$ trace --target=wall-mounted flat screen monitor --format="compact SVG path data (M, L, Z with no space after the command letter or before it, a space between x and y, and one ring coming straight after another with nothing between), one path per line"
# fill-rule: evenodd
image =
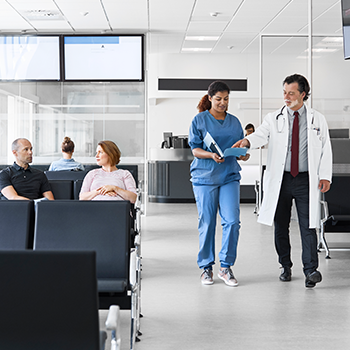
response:
M127 36L106 35L98 36L64 36L64 81L143 81L143 35Z
M346 59L350 59L350 0L343 0L341 1L342 11L343 33L343 38L344 58Z
M59 36L0 36L0 80L5 80L24 81L28 80L33 81L60 81L60 45Z

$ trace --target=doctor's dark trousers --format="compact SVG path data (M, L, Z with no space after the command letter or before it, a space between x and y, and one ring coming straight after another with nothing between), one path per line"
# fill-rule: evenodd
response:
M199 233L199 252L197 262L200 269L209 268L215 263L215 236L217 215L218 209L221 218L222 232L222 242L221 249L219 253L219 259L222 267L229 267L234 265L237 253L237 247L240 225L239 217L240 213L239 200L240 202L240 184L238 180L220 186L216 185L194 185L193 188L197 206L199 219L198 227Z
M308 172L303 172L294 177L288 172L284 172L279 198L274 218L275 232L275 245L277 253L279 257L279 263L285 267L292 267L291 254L291 249L289 233L289 229L291 216L292 200L294 198L296 206L300 231L302 247L302 261L304 268L304 272L305 276L310 273L316 270L318 266L317 239L316 229L309 229L309 179Z

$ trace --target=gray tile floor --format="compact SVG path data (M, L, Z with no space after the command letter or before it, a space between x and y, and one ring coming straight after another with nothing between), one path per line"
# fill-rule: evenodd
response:
M249 204L241 204L241 229L237 261L233 269L235 275L240 283L238 287L229 287L216 277L213 286L202 286L199 279L200 271L196 264L198 241L196 208L194 204L153 204L148 205L148 212L142 223L142 244L143 266L142 295L142 341L136 344L135 350L222 349L252 350L261 349L296 349L301 350L350 349L350 252L331 252L332 260L324 260L324 252L320 253L320 269L324 280L313 289L305 289L300 256L300 241L297 222L293 221L291 225L292 254L294 264L292 281L288 283L280 282L278 278L280 272L274 247L272 228L258 224L253 213L254 206ZM130 312L122 310L122 350L129 348L129 322ZM217 252L220 246L221 226L217 231ZM106 313L101 311L102 323Z

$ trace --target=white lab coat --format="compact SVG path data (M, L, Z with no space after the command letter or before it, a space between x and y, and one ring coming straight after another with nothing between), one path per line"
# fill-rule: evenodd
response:
M280 110L267 114L262 124L258 127L254 133L246 137L250 143L250 148L257 148L269 143L268 150L266 170L264 174L263 187L264 192L262 205L259 214L258 222L271 226L273 223L281 186L284 171L288 145L289 125L287 108L284 108L283 113L276 121L276 117L280 112ZM312 228L320 227L320 190L318 189L319 181L322 179L331 181L332 173L332 152L329 135L328 127L324 116L320 113L305 106L307 111L308 159L309 181L309 227Z

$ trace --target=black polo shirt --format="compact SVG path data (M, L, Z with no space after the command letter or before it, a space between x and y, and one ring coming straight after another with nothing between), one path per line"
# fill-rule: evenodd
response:
M22 168L14 162L12 166L8 167L0 172L0 191L4 188L11 185L13 186L18 195L31 199L37 199L43 197L43 193L51 190L48 180L45 174L41 171L37 169L32 168L28 165L27 169ZM1 200L7 200L7 199L1 192Z

